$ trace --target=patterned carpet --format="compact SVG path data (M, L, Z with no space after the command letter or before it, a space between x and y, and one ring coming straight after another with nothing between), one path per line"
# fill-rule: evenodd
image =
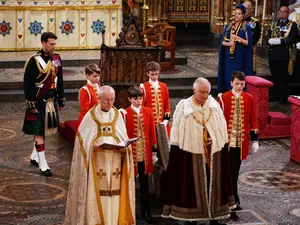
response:
M0 103L0 224L6 225L10 224L35 225L63 224L72 155L72 149L69 144L58 135L53 136L46 139L46 156L49 164L54 174L51 178L41 177L37 168L29 165L29 158L33 145L32 137L24 135L21 131L23 123L25 104L21 103ZM286 225L300 225L300 165L289 160L290 139L277 140L261 141L259 152L249 157L242 165L239 183L239 189L243 210L236 213L241 218L237 221L223 221L228 224L259 225L273 224ZM180 54L188 58L188 66L179 66L175 75L217 77L218 55L217 49L208 49L201 47L201 50L193 48L184 48L177 50ZM183 223L172 220L162 219L160 215L162 211L162 205L152 196L152 211L157 225L183 225ZM23 77L23 69L2 69L0 73L0 81L4 83L8 81L21 82ZM65 111L60 112L60 120L63 121L78 118L78 102L68 102ZM65 80L84 80L82 67L70 67L66 71ZM266 59L258 59L258 75L270 75ZM273 111L280 111L290 115L291 111L290 105L281 105L277 103L271 103L269 108ZM171 99L172 112L180 99ZM138 219L137 224L146 225L146 222ZM139 202L137 197L137 213L139 210ZM207 220L197 224L208 224ZM11 54L11 58L16 57Z
M201 47L200 49L198 48L187 48L179 49L178 52L188 58L188 66L196 69L200 74L201 75L207 77L217 77L218 65L218 49L214 49ZM270 73L268 65L268 61L264 58L258 57L257 60L257 75L262 76L270 76Z
M64 220L64 214L69 178L72 149L59 135L46 138L46 155L54 176L50 178L40 176L38 169L29 165L29 158L32 148L32 137L23 135L21 131L25 104L0 103L0 224L25 224L32 225L61 224ZM249 157L242 165L239 187L243 210L237 213L240 218L237 222L227 222L227 224L245 224L249 225L276 224L300 224L300 165L289 160L289 149L290 143L289 138L275 141L261 141L259 152ZM159 217L163 206L152 196L152 211L158 225L184 224L173 220L167 220ZM60 113L61 120L74 119L78 116L78 102L68 102L66 109ZM172 99L173 108L179 99ZM138 220L136 224L147 224L146 222ZM208 224L206 221L198 224Z

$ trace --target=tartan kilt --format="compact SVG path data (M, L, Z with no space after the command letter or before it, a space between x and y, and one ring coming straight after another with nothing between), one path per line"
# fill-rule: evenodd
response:
M34 114L28 109L26 109L24 121L22 130L25 134L39 136L45 136L45 129L46 109L46 100L45 102L42 98L41 100L36 101L36 107L38 111L38 113ZM54 101L54 105L56 114L56 119L57 119L53 125L57 127L58 125L59 127L58 109L58 105L56 101Z

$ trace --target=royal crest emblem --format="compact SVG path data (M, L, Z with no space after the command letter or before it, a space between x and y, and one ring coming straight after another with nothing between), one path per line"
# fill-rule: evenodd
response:
M10 27L10 23L7 23L4 19L1 23L0 21L0 35L3 35L3 38L6 34L10 34L10 30L13 28Z
M30 26L27 28L30 30L30 34L34 34L36 36L39 34L41 34L41 32L44 28L41 26L41 22L37 22L36 19L34 22L30 22Z
M62 21L62 25L60 27L61 31L67 35L69 35L69 34L74 32L72 31L76 28L73 26L73 22L72 22L68 20L64 21L66 22Z
M97 21L93 21L93 25L90 27L93 29L93 33L95 33L100 34L104 27L104 21L100 21L99 18Z

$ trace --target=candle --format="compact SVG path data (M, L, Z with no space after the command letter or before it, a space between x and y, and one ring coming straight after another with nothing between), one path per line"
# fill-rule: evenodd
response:
M263 12L262 19L265 19L266 3L266 0L264 0L263 7Z
M255 3L255 17L257 17L257 12L258 4L258 0L256 0Z

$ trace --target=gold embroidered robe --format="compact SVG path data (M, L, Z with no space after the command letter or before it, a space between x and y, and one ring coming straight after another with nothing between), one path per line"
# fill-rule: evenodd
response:
M128 139L124 122L121 116L117 110L113 108L106 112L102 111L99 103L88 112L82 121L77 133L74 148L67 203L65 224L112 225L128 225L135 224L135 201L134 178L134 170L131 152L131 148L127 148L122 154L118 151L106 150L95 148L95 145L99 145L104 142L115 143Z

